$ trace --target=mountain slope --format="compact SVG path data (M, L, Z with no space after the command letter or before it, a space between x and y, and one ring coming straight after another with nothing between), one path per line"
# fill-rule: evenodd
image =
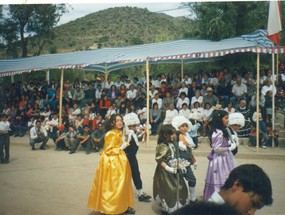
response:
M44 53L49 53L52 49L56 49L56 52L76 51L81 50L93 49L105 47L118 47L122 46L156 42L182 39L191 32L191 19L181 18L176 18L163 14L154 13L147 10L134 7L117 7L115 8L111 8L90 14L86 16L57 27L54 29L55 39L45 49Z

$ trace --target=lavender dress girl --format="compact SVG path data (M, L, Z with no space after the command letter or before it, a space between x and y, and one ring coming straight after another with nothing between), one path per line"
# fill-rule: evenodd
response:
M229 175L229 173L233 170L235 166L235 162L234 157L232 153L229 149L229 146L228 139L224 137L222 130L216 129L216 130L212 135L211 139L212 145L212 149L209 155L208 154L209 163L206 177L205 184L203 199L207 201L215 191L219 192L221 188L224 184Z

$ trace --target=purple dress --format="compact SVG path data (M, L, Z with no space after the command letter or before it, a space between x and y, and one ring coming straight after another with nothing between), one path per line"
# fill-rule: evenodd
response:
M211 139L212 143L212 150L208 156L209 162L206 178L203 198L205 201L209 201L208 200L214 192L215 191L219 192L221 188L224 184L229 175L229 173L233 170L235 166L235 162L234 157L232 153L228 148L228 139L223 136L223 132L222 131L217 129L212 135Z

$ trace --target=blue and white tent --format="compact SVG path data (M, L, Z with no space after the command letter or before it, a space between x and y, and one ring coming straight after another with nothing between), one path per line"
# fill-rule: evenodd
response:
M89 70L100 71L105 73L127 67L138 65L144 65L147 59L150 64L155 63L166 62L179 63L183 60L184 63L210 60L230 54L248 52L261 53L284 52L284 47L278 49L274 47L274 43L266 37L266 31L262 30L258 30L248 35L244 35L230 39L226 39L216 42L208 40L181 40L166 42L131 46L116 48L106 48L95 50L64 53L43 55L34 57L22 58L7 60L0 60L0 77L7 76L29 72L56 68L60 69L65 68L81 68L85 70Z

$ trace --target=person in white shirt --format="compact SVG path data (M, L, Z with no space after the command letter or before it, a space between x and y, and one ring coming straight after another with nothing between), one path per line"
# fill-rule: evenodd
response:
M37 120L35 126L30 129L30 143L32 147L32 150L35 150L35 144L43 142L42 143L40 147L41 150L45 150L46 144L49 139L48 136L48 134L45 128L41 125L41 121L39 120Z
M219 192L214 192L208 201L213 202L219 204L223 204L225 203L231 206L241 213L245 215L254 215L257 209L258 211L265 206L269 206L273 203L272 192L272 188L271 181L267 174L258 166L254 164L245 164L237 167L232 170L229 175L227 179Z
M174 105L172 104L170 104L169 109L166 111L165 118L163 122L163 124L171 124L172 120L175 116L178 116L178 112L175 108L174 110Z
M246 100L247 90L247 86L241 82L241 78L239 77L237 77L236 82L237 83L233 85L232 90L233 97L231 97L231 101L233 102L234 105L237 101L238 104L241 100Z
M77 115L81 114L81 110L76 102L75 104L74 102L72 111L69 116L69 120L72 124L77 118Z
M152 100L152 106L155 102L156 103L158 104L158 108L161 109L162 109L162 100L159 96L159 93L156 93L154 98Z
M234 107L233 109L233 105L231 101L229 101L227 107L223 109L229 113L234 113L236 111Z
M192 79L186 74L185 73L184 77L181 82L185 82L186 85L189 85L187 84L191 85L192 83Z
M103 90L101 84L99 84L95 92L95 97L97 103L102 97L102 92Z
M203 96L201 96L201 94L199 90L196 90L195 93L195 97L194 95L191 99L191 108L195 107L194 106L194 103L197 102L199 102L200 106L204 105L203 104Z
M267 84L265 85L261 88L261 94L264 96L266 96L266 94L270 89L273 93L273 96L277 95L276 94L276 86L273 87L272 83L273 82L269 79L268 79L263 82Z
M129 104L135 101L136 97L137 91L132 83L130 86L130 88L127 92L126 96L128 105L126 106L129 106Z
M0 116L0 163L3 164L7 164L9 163L10 153L10 137L9 133L10 129L10 123L8 120L8 115L4 114Z
M153 99L154 98L156 93L158 93L158 90L156 90L154 85L153 84L150 88L149 93L150 98Z
M190 115L191 112L186 103L185 102L182 106L182 109L179 110L179 116L183 116L187 119L189 119Z
M186 83L184 82L181 83L181 88L179 90L178 96L180 96L183 91L186 95L187 97L189 89L186 87Z
M178 110L182 109L182 105L185 103L186 103L188 107L190 103L190 102L188 97L186 97L186 93L185 92L181 92L180 97L177 101L176 107Z

